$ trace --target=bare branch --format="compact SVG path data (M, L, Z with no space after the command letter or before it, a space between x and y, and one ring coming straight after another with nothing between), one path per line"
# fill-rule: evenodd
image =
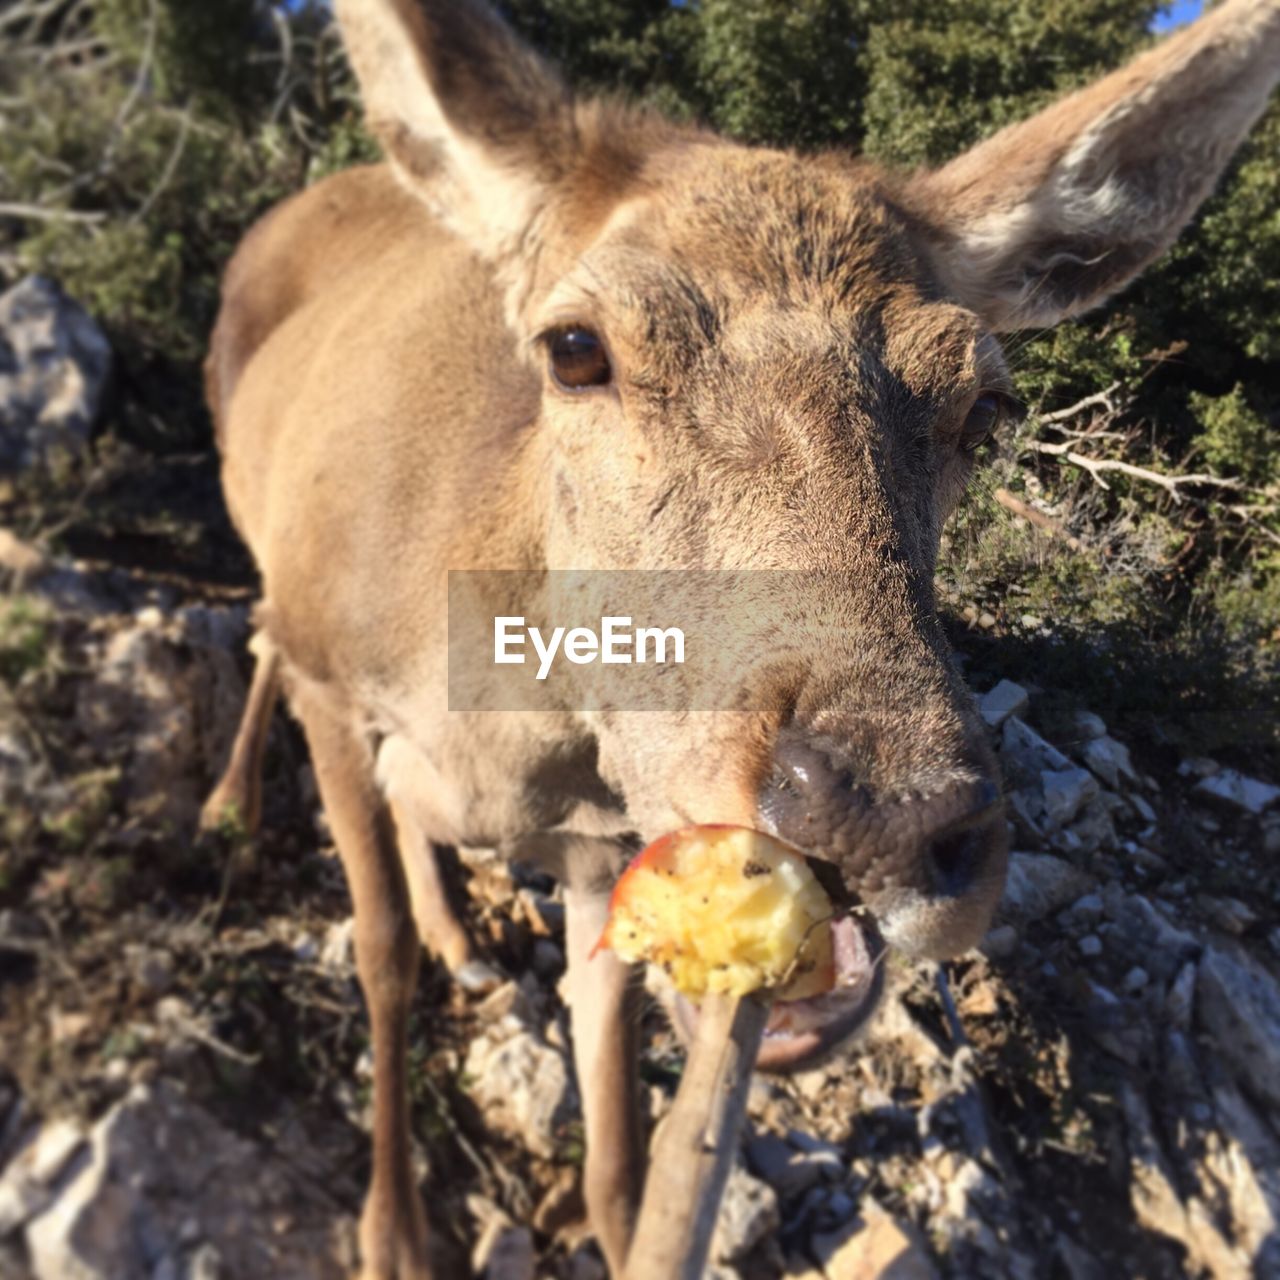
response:
M1070 441L1059 444L1029 441L1025 447L1035 452L1057 457L1087 471L1098 485L1105 490L1111 488L1102 477L1103 472L1119 473L1164 488L1176 503L1184 501L1183 486L1212 486L1220 489L1237 491L1247 488L1241 480L1204 473L1169 475L1118 460L1089 457L1075 452Z
M108 216L105 212L59 209L24 203L0 203L0 217L7 217L46 221L65 221L87 223L100 223L106 220Z
M1014 515L1024 520L1051 538L1062 542L1072 550L1081 553L1087 553L1087 549L1081 541L1069 532L1061 524L1017 497L1006 488L999 488L994 491L993 496L996 502Z
M1071 406L1048 413L1042 413L1035 415L1042 424L1050 424L1066 421L1076 417L1086 410L1100 405L1110 413L1116 413L1115 394L1121 387L1121 383L1117 382L1102 390L1085 397Z
M1259 512L1257 508L1253 508L1246 505L1232 505L1225 506L1226 511L1238 519L1250 529L1258 533L1265 539L1275 545L1280 547L1280 534L1270 528L1258 518ZM1274 514L1273 511L1266 514Z

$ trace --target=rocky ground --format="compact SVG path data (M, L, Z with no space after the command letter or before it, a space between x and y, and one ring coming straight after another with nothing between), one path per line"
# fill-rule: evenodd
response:
M368 1038L351 962L349 905L296 728L278 716L268 754L266 815L259 840L194 838L195 817L241 710L253 576L224 521L208 457L156 459L106 444L63 471L47 457L0 492L0 1276L20 1280L336 1277L346 1274L368 1161ZM1106 706L1074 706L1061 688L1018 686L988 674L986 639L1021 622L953 600L953 624L1005 770L1015 851L1001 913L980 949L947 966L894 966L884 1009L861 1044L821 1071L753 1084L749 1123L712 1250L719 1279L778 1277L1245 1277L1280 1275L1280 793L1244 759L1216 762L1108 733ZM603 1277L578 1196L582 1137L563 1001L563 911L555 884L480 850L460 850L451 870L460 901L489 958L510 980L485 998L467 996L428 968L412 1026L415 1144L432 1217L492 1280ZM643 1069L653 1119L661 1117L679 1080L680 1051L655 1004L646 1020ZM40 459L36 410L23 417L6 456ZM15 399L0 367L0 415L40 398ZM72 419L58 446L86 437Z

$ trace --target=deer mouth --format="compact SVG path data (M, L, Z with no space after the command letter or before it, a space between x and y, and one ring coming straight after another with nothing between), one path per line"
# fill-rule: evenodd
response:
M819 996L774 1002L757 1057L757 1070L786 1073L813 1068L834 1054L867 1023L877 1006L883 990L885 945L872 914L861 906L852 912L838 917L830 923L836 974L833 989ZM691 1041L698 1022L697 1005L678 993L674 998L671 1011L677 1031L686 1043Z

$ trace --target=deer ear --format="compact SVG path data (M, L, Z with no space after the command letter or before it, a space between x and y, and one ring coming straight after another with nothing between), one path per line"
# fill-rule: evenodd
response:
M1215 184L1236 147L1265 106L1280 73L1280 0L1232 0L1094 85L1068 97L1027 121L1007 128L940 169L915 176L906 186L906 202L922 220L934 263L951 291L998 330L1047 325L1092 306L1121 287L1167 248Z
M576 146L572 99L557 75L480 0L337 0L336 9L346 46L364 97L366 119L404 182L419 195L457 232L488 256L497 257L514 244L533 219L552 185L560 178Z

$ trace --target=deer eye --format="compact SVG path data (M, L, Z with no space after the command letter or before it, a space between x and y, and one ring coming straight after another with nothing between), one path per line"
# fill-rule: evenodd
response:
M961 431L959 445L962 451L969 453L975 452L991 440L1004 415L1004 403L999 395L987 392L979 395L970 409Z
M568 327L551 332L547 338L551 377L561 388L572 391L607 385L612 377L611 367L602 341L598 335L587 329L579 327Z

